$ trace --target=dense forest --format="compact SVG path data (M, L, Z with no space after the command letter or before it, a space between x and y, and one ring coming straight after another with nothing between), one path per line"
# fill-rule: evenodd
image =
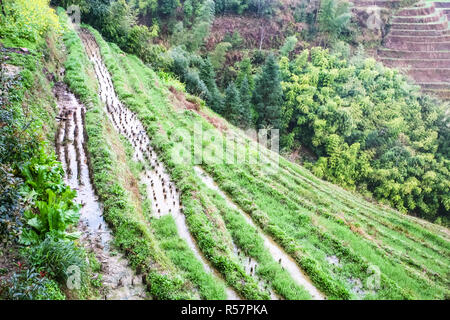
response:
M449 101L424 92L409 76L376 60L372 48L382 45L385 30L373 34L354 14L352 3L342 0L2 0L0 14L0 248L0 299L115 299L104 287L128 298L183 299L317 299L448 299L448 233L450 205L450 136ZM231 166L212 164L176 163L169 155L180 140L184 151L190 153L193 147L176 134L177 127L193 134L195 120L220 135L238 137L236 153L251 153L261 149L245 133L253 130L278 129L280 133L280 171L266 175L263 166L244 163ZM112 250L104 239L86 236L92 222L115 240ZM100 220L79 225L87 210L102 212ZM130 279L118 278L104 267L118 264ZM204 137L201 144L218 152L224 146ZM260 157L273 164L274 154L263 150ZM380 274L378 288L372 288L372 274ZM303 273L307 274L305 282L296 280ZM408 7L415 1L407 1L400 6ZM113 290L123 285L126 293ZM68 283L77 282L75 290ZM76 20L79 12L81 29Z

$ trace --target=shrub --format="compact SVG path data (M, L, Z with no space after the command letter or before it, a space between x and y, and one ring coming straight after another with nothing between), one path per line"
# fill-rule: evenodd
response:
M6 37L18 40L26 39L32 42L36 42L43 37L46 32L51 29L57 32L61 32L61 27L59 24L59 20L53 9L49 8L49 0L6 0L4 4L4 8L6 15L0 26L0 37Z
M24 178L25 182L23 189L33 203L31 209L25 211L24 216L28 225L32 228L23 232L21 240L24 244L35 243L45 238L48 232L59 238L76 239L78 234L71 234L66 232L69 226L74 225L78 222L79 216L79 206L75 204L73 200L76 196L76 192L66 185L63 180L63 170L60 163L56 161L54 154L50 155L46 154L43 144L41 145L38 155L21 165L21 173Z
M31 247L26 250L26 255L30 264L37 270L44 272L61 283L66 283L69 277L71 276L74 269L79 270L80 280L80 286L87 285L88 281L87 277L88 273L88 266L86 260L86 253L72 241L62 240L49 235L42 242L35 246Z
M348 1L344 0L322 0L321 3L318 15L319 29L322 33L328 34L332 41L336 40L340 37L342 33L348 31L351 18L352 15L351 10L351 5Z
M35 272L37 269L31 268L29 269L22 269L14 273L10 279L4 283L0 285L3 289L0 296L5 299L12 300L64 300L65 296L61 291L57 283L54 281L47 278L44 273Z
M23 223L22 220L23 213L22 198L19 192L22 183L21 179L13 175L11 168L1 165L0 166L0 241L5 247L17 240L20 234Z

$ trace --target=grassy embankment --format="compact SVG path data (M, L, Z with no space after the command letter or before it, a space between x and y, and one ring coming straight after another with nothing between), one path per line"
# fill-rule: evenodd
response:
M216 281L212 275L207 274L188 246L178 235L172 217L167 217L151 226L148 222L151 209L144 187L138 182L142 166L132 160L132 147L123 137L117 134L109 122L102 105L97 96L95 75L78 36L74 31L69 31L65 37L69 53L69 58L66 64L66 80L72 89L89 108L86 117L86 129L88 140L88 149L91 156L91 171L96 189L104 206L105 218L113 227L116 244L125 251L133 267L145 274L151 295L159 299L182 299L199 297L205 299L225 299L225 289L223 283Z
M399 213L389 208L365 201L362 197L315 178L310 172L281 158L279 172L267 175L263 167L246 162L233 165L212 165L205 162L202 166L231 198L237 204L268 234L272 236L298 263L309 275L314 283L330 298L341 299L361 298L376 299L443 299L448 296L448 267L450 243L447 229ZM181 109L169 89L170 85L182 90L182 86L169 77L161 78L143 64L135 57L123 54L115 45L107 44L95 33L119 96L128 107L136 112L146 127L153 144L168 167L182 192L185 211L190 228L204 254L224 275L228 283L244 293L244 288L236 284L234 265L230 268L230 260L222 260L230 252L229 235L249 254L268 267L259 268L258 274L267 280L280 296L291 297L302 292L282 284L275 276L275 266L257 254L259 240L245 242L251 233L247 227L239 229L240 223L233 223L233 218L241 220L238 213L226 207L215 193L206 190L188 162L182 165L173 162L170 157L174 143L180 139L174 134L175 128L183 128L192 133L194 121L201 121L206 129L218 130L208 121L208 117L214 119L245 140L244 135L206 108L202 108L203 118L194 111ZM366 285L377 277L373 274L378 267L380 271L380 287L372 292ZM237 154L255 151L255 145L238 144ZM331 264L330 257L336 257L340 262ZM190 149L190 141L184 141L186 151ZM263 152L263 158L271 158L270 152ZM204 139L202 145L212 144Z
M273 288L279 295L291 299L309 298L309 294L302 288L295 284L287 273L271 257L268 252L263 246L263 241L251 227L235 212L222 203L221 199L202 184L190 164L177 165L170 161L171 142L163 132L171 134L178 127L183 127L188 119L183 117L173 123L165 122L161 131L157 121L164 111L176 115L175 111L170 108L170 104L167 99L166 86L153 85L154 81L161 82L152 76L152 71L142 65L140 61L134 57L128 56L122 61L121 53L116 46L111 47L94 31L97 41L100 45L105 63L112 74L115 89L122 101L132 110L138 114L152 140L153 145L168 168L182 193L182 200L189 227L203 253L217 270L221 272L228 284L233 287L244 297L251 299L268 298L268 294L260 289L254 279L244 272L243 265L233 251L232 244L232 238L246 254L256 259L259 264L257 274ZM141 69L138 74L130 74L136 70ZM181 119L183 123L177 123Z
M197 297L192 284L186 280L185 274L175 267L160 246L144 217L144 204L137 189L138 182L129 166L130 160L127 154L127 146L108 121L103 106L98 97L96 89L97 85L93 68L84 50L81 40L74 30L68 29L63 37L69 54L65 64L66 70L65 80L73 91L87 107L86 124L87 147L89 152L92 179L103 206L104 216L113 229L115 244L124 251L132 267L144 275L151 295L157 299L189 299ZM59 14L62 21L67 19L65 13L60 10ZM201 290L200 294L206 298L214 298Z
M60 69L65 58L58 19L52 10L46 6L39 7L39 12L35 13L37 5L33 3L28 11L16 11L23 8L22 3L13 9L8 2L5 6L6 17L2 16L0 27L2 52L0 59L2 63L2 126L6 126L2 132L2 160L13 161L2 165L10 166L12 175L22 181L18 191L22 200L19 207L10 208L2 218L14 215L14 211L29 210L33 212L61 204L61 192L67 188L63 180L64 172L60 163L56 161L54 139L57 125L55 119L58 113L57 103L52 91L54 83L61 80ZM92 255L86 253L82 246L71 239L51 237L49 230L40 230L38 240L24 237L33 229L27 224L29 217L21 215L20 235L13 244L1 249L14 267L10 270L1 270L13 276L12 282L1 283L0 294L8 294L7 299L89 299L97 297L97 288L99 283L92 278L98 263ZM77 265L81 271L81 289L69 290L66 285L68 265ZM53 190L57 199L50 203L47 190ZM4 208L8 208L8 199L2 197ZM7 196L9 191L8 181L3 190ZM27 28L18 27L28 19ZM17 233L11 231L17 227L11 224L10 236ZM75 229L75 225L67 225L69 232ZM40 14L38 21L29 18ZM72 200L67 200L67 206L73 206ZM20 261L17 265L12 261Z

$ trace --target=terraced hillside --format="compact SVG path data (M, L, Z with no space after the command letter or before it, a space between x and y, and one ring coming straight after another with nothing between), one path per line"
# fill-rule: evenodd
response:
M354 0L349 2L353 3L354 8L356 8L360 10L371 7L379 7L380 9L385 8L397 8L401 6L401 0Z
M157 74L134 56L123 53L116 45L105 42L95 30L88 28L80 34L93 67L89 74L96 76L104 110L87 110L87 119L97 114L96 119L126 138L133 154L132 159L122 165L133 167L140 190L140 202L145 203L141 212L131 210L127 217L105 209L105 218L116 230L129 219L138 220L143 233L154 240L158 248L163 250L171 271L177 270L190 282L182 289L193 292L191 296L204 298L295 299L325 298L330 299L443 299L449 297L449 280L450 236L447 229L366 201L362 197L320 180L302 167L292 163L261 146L206 107L196 98L185 93L183 85L165 73ZM142 239L127 239L122 246L138 271L146 274L147 284L151 291L155 278L148 277L151 268L139 249ZM91 145L94 183L98 185L105 178L97 170L102 167L102 158ZM203 148L203 153L195 152L196 161L192 161L192 144L197 138ZM101 201L109 201L106 188L97 186ZM91 143L97 133L92 127L87 133ZM230 160L223 164L221 155Z
M435 7L441 9L443 12L447 17L450 21L450 3L447 1L443 1L441 2L435 2Z
M405 70L426 92L437 95L445 99L450 99L450 31L449 18L450 2L428 2L421 1L410 7L400 8L391 19L390 31L384 40L384 47L378 50L378 57L385 65Z

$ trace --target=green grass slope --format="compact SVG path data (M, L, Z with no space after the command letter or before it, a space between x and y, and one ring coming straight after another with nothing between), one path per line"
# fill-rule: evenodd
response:
M315 285L330 299L444 299L449 297L449 263L450 245L448 229L399 213L389 208L366 201L362 197L320 180L302 167L280 158L278 171L268 174L263 164L251 164L248 160L237 164L213 164L204 162L201 166L243 211L247 213L262 230L284 248L309 276ZM206 188L190 162L175 163L170 154L181 145L185 152L191 152L191 139L181 140L176 131L181 128L194 135L194 123L199 122L207 129L219 136L225 133L227 146L231 144L231 137L240 137L235 154L256 153L258 146L241 132L204 106L198 111L184 107L192 104L180 97L184 86L166 74L158 75L134 56L126 55L117 46L104 42L98 33L94 32L106 65L112 75L115 89L123 103L137 114L144 125L155 149L168 168L182 195L182 199L189 228L203 253L222 274L227 282L246 298L266 298L242 270L242 266L232 253L231 239L261 264L256 273L269 284L276 293L286 298L308 298L308 294L301 288L293 284L289 277L271 257L262 245L262 240L255 229L247 224L239 212L226 205L217 193ZM220 152L223 146L203 136L202 145ZM276 158L269 150L261 149L261 159L272 164Z

